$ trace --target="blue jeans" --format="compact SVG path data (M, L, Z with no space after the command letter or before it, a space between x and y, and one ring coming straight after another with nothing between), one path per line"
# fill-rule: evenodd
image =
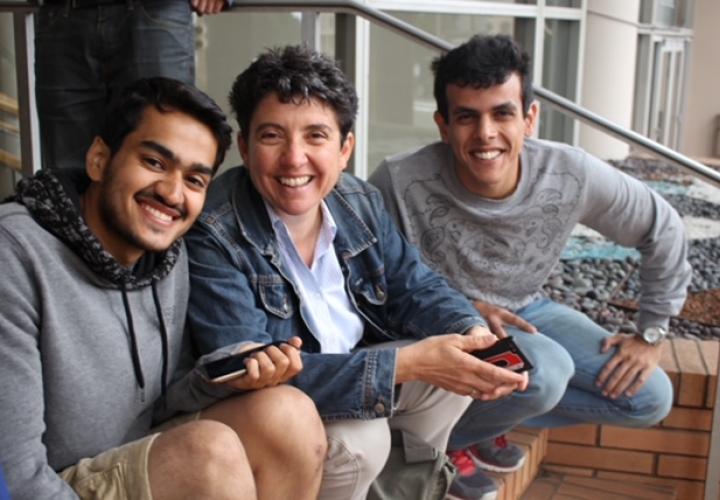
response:
M529 334L512 327L506 329L534 365L527 390L493 402L475 401L468 409L456 426L451 436L449 449L459 449L504 433L519 424L536 427L557 427L587 422L632 427L650 426L664 418L670 411L673 398L671 381L661 369L657 368L639 392L633 397L622 396L614 400L604 397L594 382L605 364L613 355L612 351L605 354L600 352L602 340L611 334L578 311L546 299L539 299L515 313L535 326L541 334Z
M37 13L35 51L36 94L41 136L43 163L44 168L84 168L86 151L103 124L106 104L125 85L141 77L164 76L177 79L189 84L194 83L194 30L189 0L129 0L125 3L74 9L64 5L43 5Z

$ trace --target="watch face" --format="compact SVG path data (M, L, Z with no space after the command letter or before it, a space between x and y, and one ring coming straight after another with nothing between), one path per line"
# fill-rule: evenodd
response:
M662 340L666 335L665 330L659 327L649 327L643 331L643 339L650 344L654 344Z

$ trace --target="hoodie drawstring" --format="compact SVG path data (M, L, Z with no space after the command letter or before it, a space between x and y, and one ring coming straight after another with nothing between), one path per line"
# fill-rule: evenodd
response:
M136 381L142 392L144 400L144 391L145 383L139 356L131 309L129 305L125 283L121 283L121 292L126 316L128 321L128 325L131 347L131 354Z
M144 377L140 361L131 309L127 295L127 291L125 283L121 283L121 290L124 307L127 319L131 346L131 353L135 378L137 383L141 390L143 401L145 384ZM168 351L168 335L159 299L155 281L151 281L151 287L153 299L160 327L162 354L162 368L161 393L163 400L166 395L167 391Z
M168 336L157 291L155 279L151 283L152 294L160 326L161 339L162 343L162 371L161 394L164 400L167 390L167 376L168 354Z

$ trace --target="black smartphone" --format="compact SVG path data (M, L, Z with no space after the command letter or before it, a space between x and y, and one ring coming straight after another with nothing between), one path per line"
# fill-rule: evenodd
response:
M519 373L532 369L532 365L513 340L512 337L508 336L499 340L494 344L488 348L473 352L475 356L482 360L497 366Z
M274 341L274 342L249 349L245 351L203 364L202 368L208 380L215 383L222 383L244 375L246 371L244 360L252 354L265 349L270 346L279 346L288 342L284 341Z

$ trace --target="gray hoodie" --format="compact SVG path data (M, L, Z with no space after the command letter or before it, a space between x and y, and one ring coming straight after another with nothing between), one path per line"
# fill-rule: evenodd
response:
M188 295L187 258L181 241L162 254L146 255L134 269L122 268L101 246L84 223L76 207L74 187L83 188L82 184L59 180L54 174L44 173L21 183L15 202L0 205L0 260L3 269L0 292L0 458L13 499L77 498L71 489L56 473L84 458L145 436L153 426L177 411L197 411L229 392L224 389L214 391L194 369L187 336L183 332Z

